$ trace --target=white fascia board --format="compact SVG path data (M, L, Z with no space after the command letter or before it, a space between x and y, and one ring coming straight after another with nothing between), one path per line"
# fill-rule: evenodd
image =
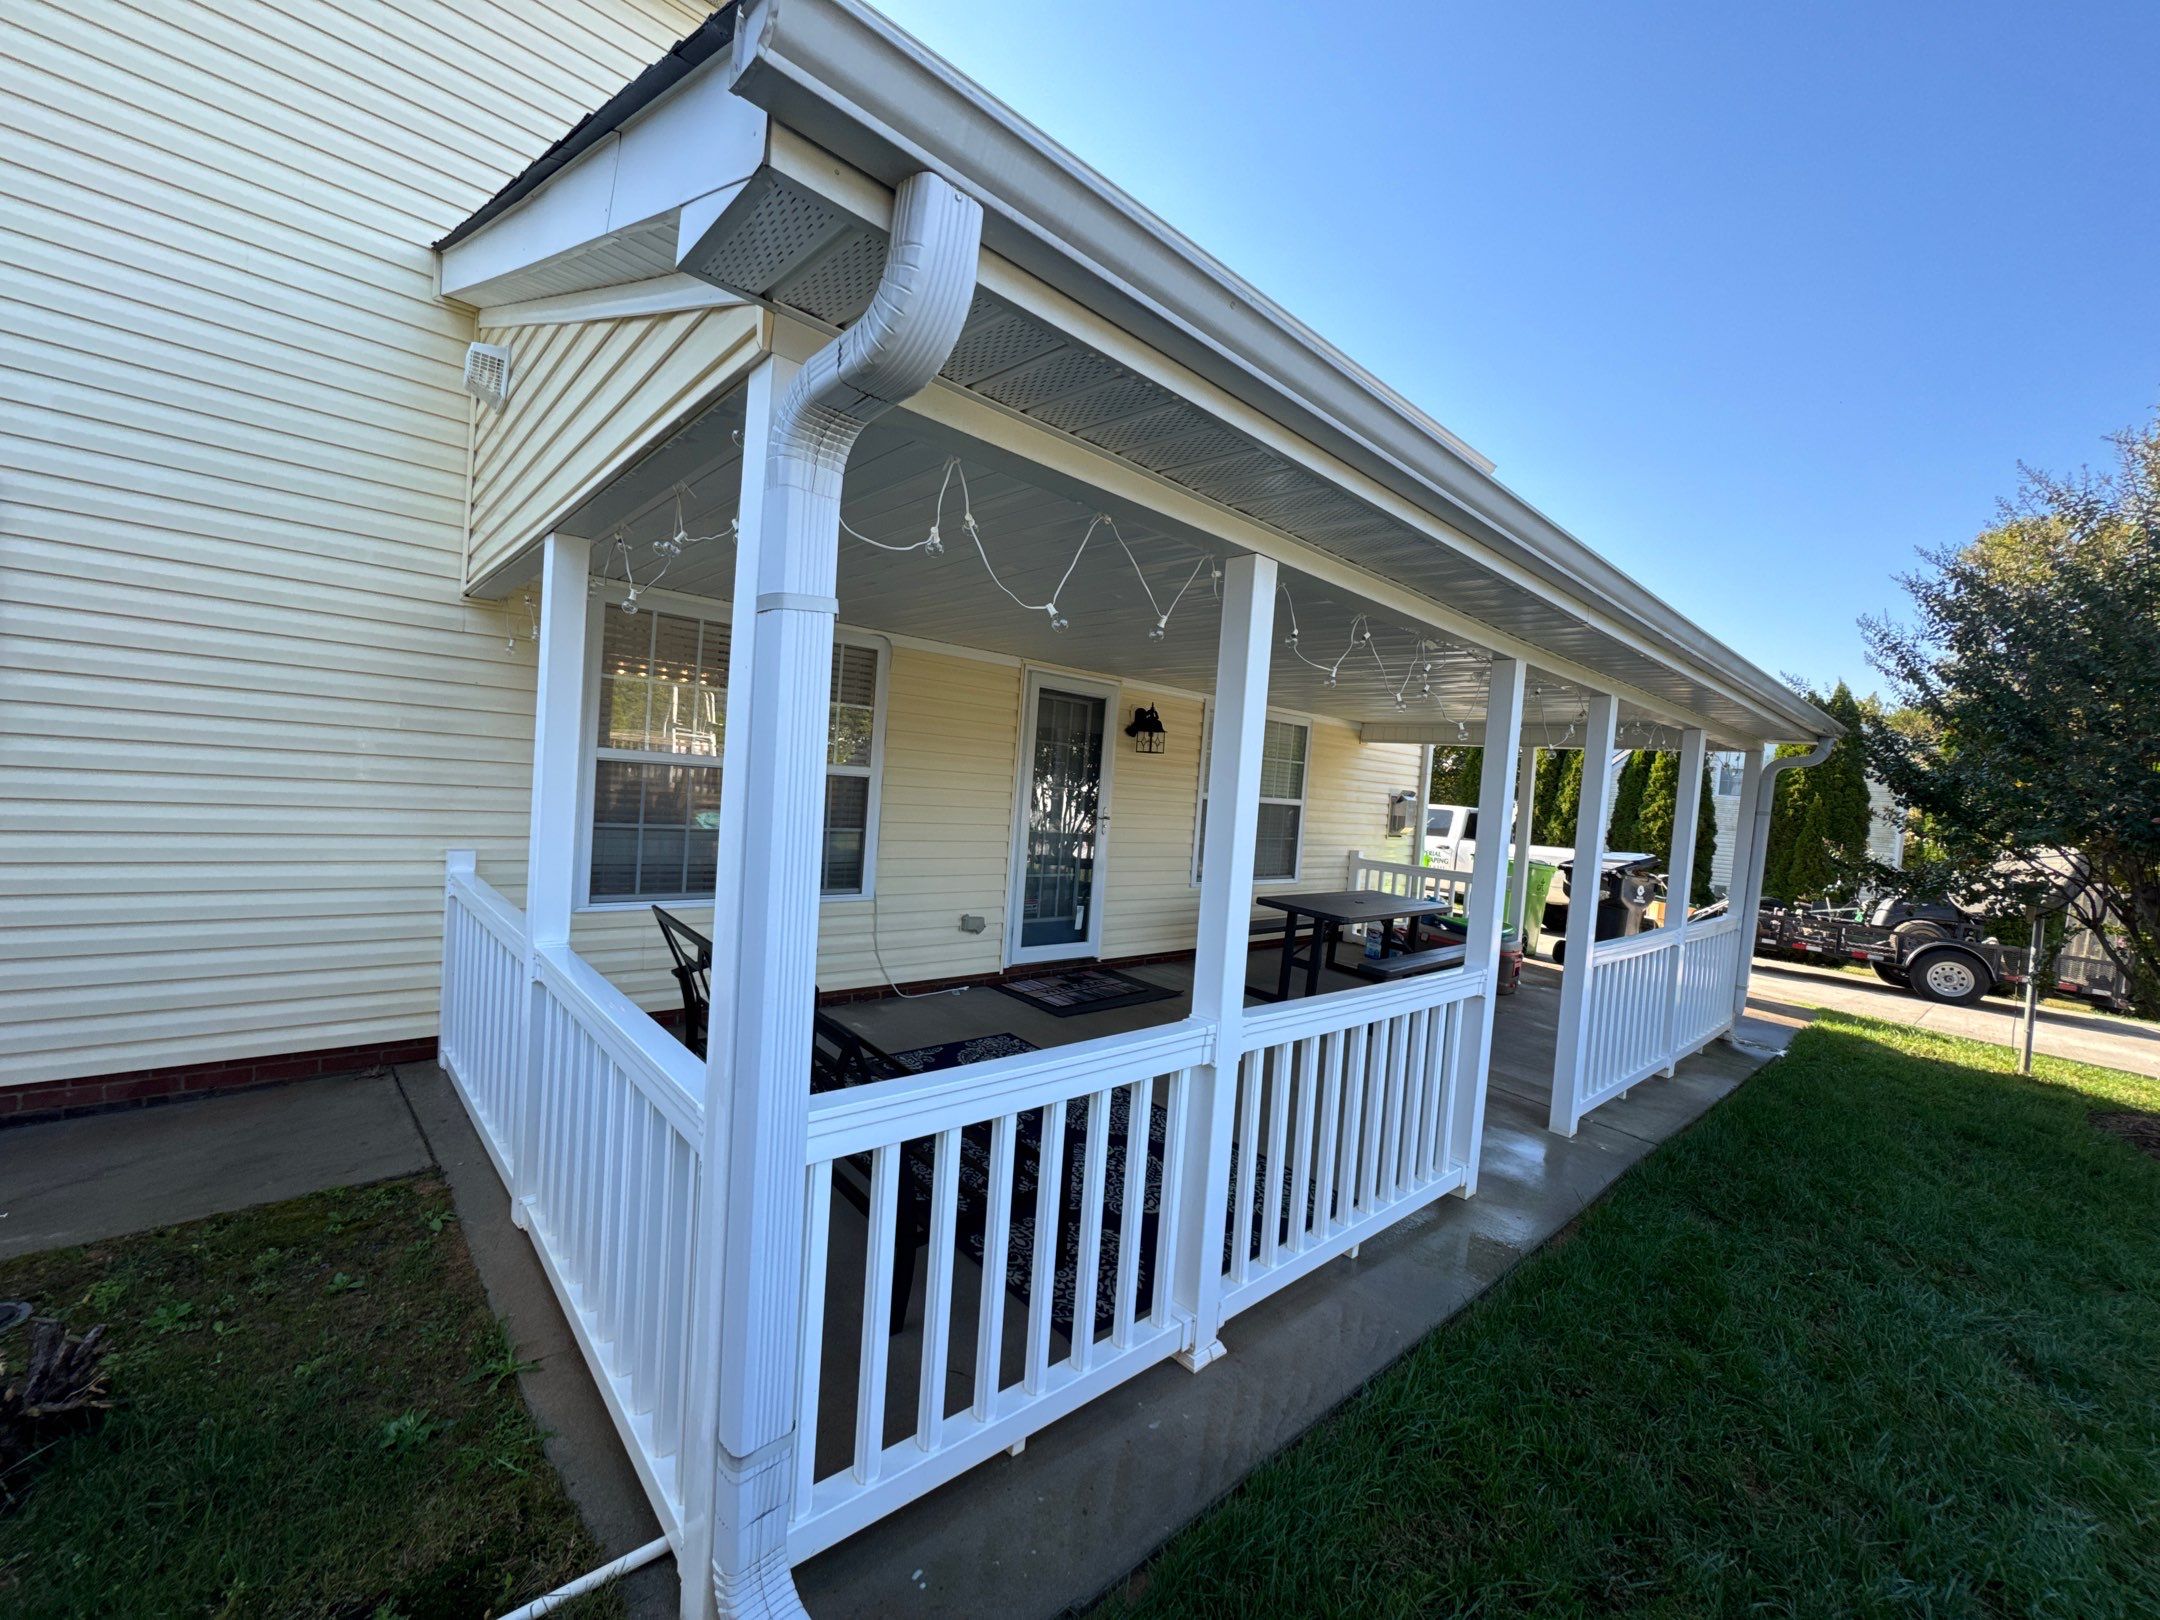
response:
M769 123L763 111L730 92L724 58L706 63L621 129L608 135L506 213L440 253L440 292L475 305L530 300L530 288L520 286L519 276L598 246L617 234L667 218L709 194L738 188L764 161Z
M478 325L491 330L548 325L740 306L747 301L690 275L675 273L638 281L490 306L481 314Z
M888 188L919 168L939 173L984 204L984 245L1417 504L1546 584L1558 600L1601 607L1627 626L1646 652L1691 673L1711 672L1746 695L1747 704L1807 737L1834 732L1836 723L1691 623L1492 477L1489 463L1412 405L857 0L753 0L734 41L735 88L779 121Z

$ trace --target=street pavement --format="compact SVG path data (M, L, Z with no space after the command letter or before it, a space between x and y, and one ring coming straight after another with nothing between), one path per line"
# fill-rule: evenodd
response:
M1749 999L1750 1011L1771 1017L1811 1008L1826 1008L2007 1046L2018 1045L2021 1002L1992 996L1969 1008L1930 1002L1873 978L1841 970L1755 959ZM2039 1053L2160 1078L2160 1025L2058 1004L2042 1006L2034 1045Z

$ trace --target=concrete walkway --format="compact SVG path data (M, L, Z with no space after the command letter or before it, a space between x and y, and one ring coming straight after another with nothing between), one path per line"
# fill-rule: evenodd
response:
M1749 1006L1756 1008L1826 1008L2005 1046L2019 1044L2020 1002L1990 997L1968 1008L1927 1001L1868 976L1805 964L1789 964L1756 958ZM2044 1005L2038 1017L2034 1046L2042 1054L2160 1077L2160 1025L2060 1004Z

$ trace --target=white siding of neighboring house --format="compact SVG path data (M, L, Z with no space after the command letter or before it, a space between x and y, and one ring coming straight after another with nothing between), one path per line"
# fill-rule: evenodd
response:
M707 8L681 0L448 1L69 5L23 0L0 10L0 92L8 108L0 185L0 801L0 1085L430 1035L435 1025L443 849L469 844L521 866L528 792L532 647L504 650L505 612L462 600L468 405L459 370L472 319L436 298L431 243L699 21Z
M1868 780L1871 816L1867 852L1870 858L1893 867L1902 868L1903 829L1888 789L1872 776ZM1730 886L1737 833L1739 799L1738 792L1714 794L1717 838L1712 867L1712 891L1722 893ZM1740 755L1714 755L1714 771L1726 760L1739 761Z

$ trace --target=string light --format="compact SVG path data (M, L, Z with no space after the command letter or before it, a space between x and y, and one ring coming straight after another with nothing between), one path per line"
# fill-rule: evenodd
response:
M859 529L842 514L838 526L846 537L883 553L943 556L948 504L957 491L961 528L993 586L1023 611L1043 614L1053 634L1069 631L1072 619L1060 603L1096 536L1106 529L1139 583L1152 621L1145 635L1152 643L1167 640L1175 613L1206 571L1210 596L1222 600L1222 561L1211 552L1200 555L1165 603L1114 518L1107 512L1093 512L1056 584L1044 601L1029 601L998 573L974 511L966 468L958 457L948 457L943 465L924 538L903 544L879 539ZM1286 584L1277 582L1291 623L1283 644L1296 660L1321 674L1324 686L1339 687L1345 667L1363 649L1398 712L1409 709L1409 686L1416 680L1419 699L1432 700L1435 659L1455 657L1477 662L1479 654L1416 634L1399 675L1383 652L1369 614L1356 613L1341 651L1325 663L1304 652L1295 602ZM634 615L641 596L658 585L678 558L697 544L716 538L739 538L739 523L733 519L722 533L692 536L687 532L683 501L695 492L689 485L676 486L673 532L651 544L659 565L647 579L637 580L628 532L617 530L603 573L612 579L615 557L620 556L626 591L620 607Z

